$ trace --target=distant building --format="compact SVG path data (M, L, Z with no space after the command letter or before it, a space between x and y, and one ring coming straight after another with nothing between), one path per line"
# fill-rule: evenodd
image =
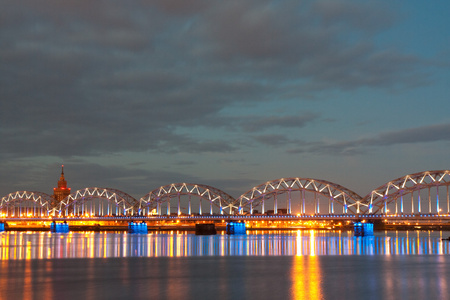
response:
M64 169L63 171L64 165L62 165L62 169L60 178L58 182L58 187L54 188L54 192L52 196L54 200L54 204L56 205L69 195L71 189L67 187L67 183L64 177Z

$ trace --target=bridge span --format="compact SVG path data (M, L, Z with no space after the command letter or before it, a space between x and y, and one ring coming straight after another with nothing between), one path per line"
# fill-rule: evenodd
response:
M48 231L53 223L67 223L71 231L127 231L129 223L146 223L145 227L155 231L168 230L195 231L196 224L213 223L218 230L225 230L226 224L230 222L245 222L247 229L252 230L289 230L314 229L353 230L354 223L371 223L375 225L375 229L382 230L450 230L450 214L410 214L396 215L374 214L335 214L299 215L248 215L195 215L139 216L78 216L56 217L5 217L0 220L0 225L10 231Z
M371 219L427 218L442 217L450 214L450 200L449 196L450 170L438 170L421 172L407 175L390 181L370 192L364 197L349 189L338 184L324 180L298 177L284 178L268 181L252 188L236 199L222 190L202 184L184 183L173 183L152 190L138 200L125 192L110 188L88 187L76 191L59 201L48 194L35 191L17 191L2 197L0 201L0 219L28 218L45 219L51 217L73 220L80 216L87 218L132 218L139 216L147 220L170 219L175 214L174 218L196 220L212 217L222 219L230 218L283 220L288 219L348 219L364 216Z
M49 217L45 218L39 217L4 217L0 220L7 222L50 222L54 221L61 222L115 222L128 222L132 221L145 222L165 221L178 222L207 221L211 222L232 221L307 221L315 220L320 221L369 221L367 222L378 221L392 222L399 221L407 221L416 222L421 221L444 222L450 223L450 214L400 214L396 215L376 214L327 214L305 215L254 215L248 214L246 215L190 215L146 216L91 216L59 217Z

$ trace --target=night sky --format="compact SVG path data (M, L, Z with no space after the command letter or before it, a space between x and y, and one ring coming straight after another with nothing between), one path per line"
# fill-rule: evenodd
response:
M119 189L137 198L160 186L176 182L185 182L211 185L237 197L258 184L282 177L302 177L322 179L341 184L363 196L388 181L412 173L450 168L450 0L317 1L211 0L103 1L81 0L0 0L0 197L19 190L39 191L51 194L60 174L60 165L65 164L65 176L72 190L95 186Z

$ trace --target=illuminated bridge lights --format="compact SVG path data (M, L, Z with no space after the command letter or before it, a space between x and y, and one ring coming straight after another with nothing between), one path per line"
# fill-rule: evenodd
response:
M37 217L33 218L25 217L5 217L1 220L9 222L14 221L82 221L91 223L82 223L94 225L99 221L119 221L123 222L138 221L169 221L173 222L194 221L213 221L220 222L233 220L254 221L275 221L286 222L300 220L315 220L319 221L346 220L387 220L391 221L396 220L429 220L440 224L449 223L450 219L450 215L425 214L421 215L417 214L390 215L378 214L342 215L321 215L306 215L302 216L292 215L282 215L278 216L274 215L255 216L251 215L235 215L193 216L188 216L181 218L177 216L91 216L87 216L73 217L75 216L61 217L41 218Z
M440 170L411 174L388 182L363 197L348 189L337 184L323 180L307 178L283 178L266 182L251 189L236 199L221 190L201 184L175 183L161 187L150 192L138 201L126 193L115 189L94 187L77 190L58 202L48 194L32 191L18 191L2 197L0 203L0 218L33 218L42 219L50 217L70 217L87 218L110 217L114 219L126 218L132 216L137 217L154 218L187 219L194 220L202 218L219 219L231 216L244 219L249 217L261 219L271 218L280 220L329 218L333 219L362 217L367 218L447 218L450 214L449 192L450 178L450 170Z
M70 231L69 228L69 224L64 221L65 222L61 222L63 223L53 221L51 224L50 229L51 232L58 233L67 233Z
M29 215L43 217L48 216L51 206L52 198L49 194L33 191L17 191L17 192L8 194L8 195L1 198L0 205L0 213L5 216L27 216Z
M143 234L147 234L148 232L148 225L144 222L134 222L132 221L128 223L128 233L134 233Z
M293 202L299 202L300 213L305 214L306 212L307 200L305 194L314 195L314 200L312 204L315 214L320 214L321 205L318 196L326 198L328 202L328 213L334 213L336 204L344 207L343 212L346 212L349 208L351 212L355 212L359 209L356 205L357 201L362 198L354 192L344 187L334 183L323 180L304 178L282 178L276 180L270 181L253 188L239 197L236 201L236 205L240 208L239 212L242 213L246 209L251 215L257 207L263 214L272 210L275 215L284 209L279 208L285 204L285 214L292 214L294 210ZM282 195L286 195L286 199L278 199ZM299 194L294 200L294 194Z
M154 211L158 215L163 214L164 207L166 215L171 215L171 207L175 202L176 208L176 215L180 216L183 214L191 215L197 210L199 215L203 215L205 209L204 204L208 207L211 216L215 211L222 215L225 214L232 214L235 209L233 206L234 198L226 193L216 188L205 185L185 183L174 183L169 185L163 186L150 192L140 199L138 209L143 212L144 215ZM205 203L202 205L202 199ZM181 199L186 197L187 195L187 199Z
M355 222L354 225L354 235L357 236L373 236L373 227L374 227L372 223L359 222Z
M92 187L79 190L72 194L71 194L61 201L58 206L58 210L63 212L63 215L77 214L80 215L109 215L113 214L117 216L122 215L133 214L138 201L126 193L115 189Z
M435 212L440 213L444 208L449 214L450 210L449 198L450 170L441 170L439 171L429 171L412 174L393 180L379 187L364 197L363 202L368 203L369 207L368 213L382 213L387 214L392 210L395 214L412 213L417 213L421 214L423 209L427 209L429 213ZM423 201L423 191L427 194L426 201ZM445 194L444 201L440 201L440 195ZM445 188L443 192L441 188Z

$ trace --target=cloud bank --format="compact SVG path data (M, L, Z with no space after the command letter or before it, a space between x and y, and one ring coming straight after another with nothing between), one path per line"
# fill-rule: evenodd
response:
M413 55L390 49L381 49L371 42L371 37L395 23L396 17L385 3L362 3L354 1L190 1L189 6L183 1L138 1L131 4L120 1L97 2L76 0L60 1L46 0L37 2L27 0L19 2L3 1L0 57L1 107L0 117L3 124L0 131L4 147L0 150L5 157L48 155L67 157L126 151L211 152L227 152L235 150L238 144L231 142L224 143L214 137L198 133L199 128L219 128L241 133L285 127L302 127L317 117L317 113L299 110L294 114L277 116L272 111L261 111L260 103L282 103L287 100L302 101L315 90L332 89L350 90L365 87L388 89L393 87L415 85L422 77L420 70L421 60ZM254 106L255 112L238 118L225 111ZM179 134L180 128L193 134Z

